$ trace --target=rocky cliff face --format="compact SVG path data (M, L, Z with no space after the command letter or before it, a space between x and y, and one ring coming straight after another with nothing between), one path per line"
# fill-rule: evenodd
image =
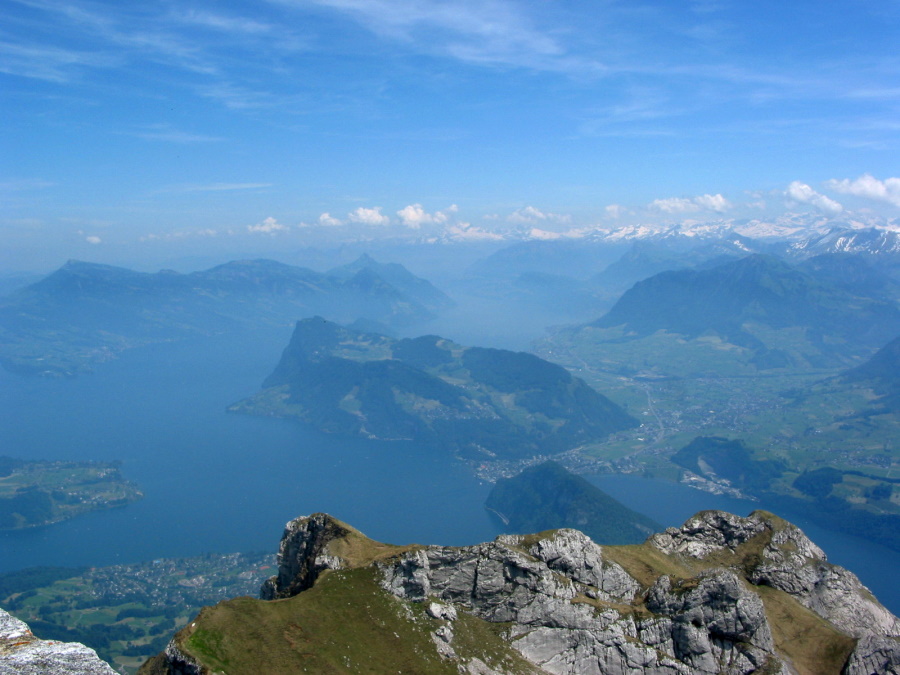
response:
M277 607L282 616L277 631L294 624L306 642L279 653L278 664L266 663L265 672L287 672L316 663L319 670L341 670L339 658L348 659L375 623L399 638L394 655L397 665L420 659L413 671L427 672L675 675L679 674L824 673L863 675L900 672L900 623L846 570L828 563L823 553L797 528L763 511L744 518L720 512L703 512L680 527L668 529L639 546L601 548L577 530L561 530L530 536L500 536L493 542L467 547L390 547L372 542L355 530L323 514L296 519L287 525L281 545L279 574L265 584L262 597L294 604L262 603L241 611L265 612L259 606ZM229 610L221 605L186 628L146 672L212 672L226 662L242 671L217 626L234 625L223 619ZM326 591L340 600L328 602L345 617L321 644L315 640L315 622L300 622L304 603L319 602ZM352 604L366 602L368 625L354 625ZM376 601L385 603L395 620L372 614ZM357 585L362 578L372 579L371 590L362 593ZM427 636L424 648L415 636ZM406 655L404 643L416 645ZM208 653L214 643L220 651Z
M28 625L0 609L0 675L116 675L115 671L105 662L98 657L95 651L79 643L65 643L38 639L31 632Z

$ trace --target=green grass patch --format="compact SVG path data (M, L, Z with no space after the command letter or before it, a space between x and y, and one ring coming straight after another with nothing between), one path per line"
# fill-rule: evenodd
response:
M784 592L770 587L761 586L753 588L762 598L777 650L788 657L799 675L838 675L856 643L854 639L838 632L827 622Z

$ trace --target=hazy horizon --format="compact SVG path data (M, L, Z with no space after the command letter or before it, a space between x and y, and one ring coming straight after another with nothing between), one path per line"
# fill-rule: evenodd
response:
M583 235L590 229L741 218L771 220L793 213L892 223L900 213L895 39L900 9L885 3L736 3L712 0L580 3L491 0L486 2L291 0L124 4L92 0L13 0L4 5L0 49L4 130L0 148L0 269L47 272L70 258L121 263L245 255L386 239L456 242Z

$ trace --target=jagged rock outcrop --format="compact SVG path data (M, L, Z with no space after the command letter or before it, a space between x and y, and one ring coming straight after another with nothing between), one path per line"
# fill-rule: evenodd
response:
M320 573L327 569L339 569L342 565L340 558L326 553L327 544L347 536L351 532L336 520L324 514L315 514L307 518L298 518L287 523L280 545L278 556L279 569L278 574L265 582L260 593L261 599L268 600L291 597L311 587Z
M740 579L730 571L716 569L684 585L676 585L669 576L661 576L646 596L646 608L663 618L649 620L645 623L646 629L658 626L664 639L657 647L663 646L694 673L752 673L764 669L769 672L789 672L775 655L775 647L762 600L743 585Z
M431 547L411 552L382 564L384 589L399 597L419 602L431 598L460 605L480 618L493 623L513 623L509 636L518 652L550 673L642 673L752 673L765 666L778 673L780 666L762 604L757 596L743 588L735 575L725 571L707 575L689 593L673 588L669 576L663 576L650 590L643 603L655 616L642 618L631 607L642 587L619 564L603 559L603 550L578 531L562 529L528 547L523 537L503 536L491 543L462 548ZM608 607L589 602L593 599L608 602Z
M746 519L720 512L702 512L679 528L670 528L637 547L600 547L579 531L565 529L534 535L503 535L492 542L466 547L419 546L393 547L373 542L348 526L320 513L287 524L281 545L279 573L263 586L262 597L295 604L279 608L279 616L302 616L307 597L319 622L324 606L339 613L342 629L348 631L347 655L368 630L386 631L374 644L405 635L395 646L397 663L421 659L418 668L426 672L675 675L726 673L730 675L809 673L863 675L900 672L900 623L846 570L828 563L823 553L799 529L770 514L757 511ZM226 603L206 611L175 639L152 673L212 673L215 669L203 662L210 644L227 644L225 637L210 638L220 626L235 624ZM334 632L317 653L314 624L283 618L277 625L309 666L311 658L333 658ZM322 605L328 592L338 599L333 605ZM214 656L218 664L227 662L230 654ZM365 624L352 624L359 611ZM386 603L380 614L373 613L378 603Z
M79 643L66 643L38 639L32 633L27 624L0 609L0 675L117 675L110 665L100 659L95 651Z
M900 646L896 638L888 638L866 635L859 642L847 662L841 675L900 675Z
M829 564L826 555L799 528L762 512L755 512L745 519L719 511L700 512L679 528L671 528L650 538L649 542L664 553L686 555L704 560L726 552L735 555L739 548L756 539L762 550L745 556L746 579L755 585L766 585L786 592L806 607L836 626L840 631L858 639L871 633L900 636L900 620L878 603L853 573L841 567Z

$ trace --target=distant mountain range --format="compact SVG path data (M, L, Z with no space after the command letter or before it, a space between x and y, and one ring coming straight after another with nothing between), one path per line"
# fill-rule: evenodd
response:
M319 317L298 321L293 337L274 372L263 382L264 391L229 408L232 412L293 417L327 432L394 440L412 440L429 447L437 447L471 459L513 458L562 452L638 425L625 411L561 367L527 353L463 346L434 335L400 340L346 328Z
M658 272L685 267L694 267L717 256L741 256L753 253L764 253L794 260L804 260L818 255L834 253L854 254L867 258L875 267L900 263L900 221L832 219L803 214L781 216L773 221L724 219L713 221L687 221L675 224L628 226L582 230L552 239L531 239L523 232L524 241L513 241L468 267L468 274L475 277L511 279L526 273L564 275L583 281L590 279L599 284L634 282Z
M836 273L835 262L828 271L816 269L828 265L823 259L835 256L868 269L870 275L880 275L894 284L890 299L898 298L896 286L900 279L900 226L889 229L868 226L863 222L794 216L773 222L724 220L713 222L687 222L665 227L624 227L616 229L597 229L549 240L529 240L509 244L466 268L470 294L498 298L513 305L532 308L537 314L548 315L549 323L583 322L610 309L616 300L635 283L665 271L707 268L754 254L770 255L801 266L804 271ZM870 289L847 289L865 294ZM820 262L805 266L807 262L816 259Z
M776 257L757 254L706 269L688 269L664 272L639 282L626 292L607 314L591 324L594 328L619 330L617 341L633 341L649 337L662 330L688 340L718 340L744 350L743 354L759 369L807 364L820 367L831 367L871 353L900 332L900 312L895 303L865 294L852 292L852 275L842 276L825 266L807 271L790 265Z
M142 344L231 331L240 328L290 324L302 317L320 314L339 321L370 320L391 326L410 325L426 321L453 302L435 287L396 264L382 264L365 255L353 263L325 273L268 260L233 261L208 270L187 274L165 271L152 274L73 260L43 279L0 300L0 362L9 370L49 374L69 374L78 372L121 351Z
M891 258L896 262L900 254L900 233L897 229L863 228L851 228L833 227L821 232L800 238L789 245L788 251L796 256L806 257L823 253L861 253L874 256Z

